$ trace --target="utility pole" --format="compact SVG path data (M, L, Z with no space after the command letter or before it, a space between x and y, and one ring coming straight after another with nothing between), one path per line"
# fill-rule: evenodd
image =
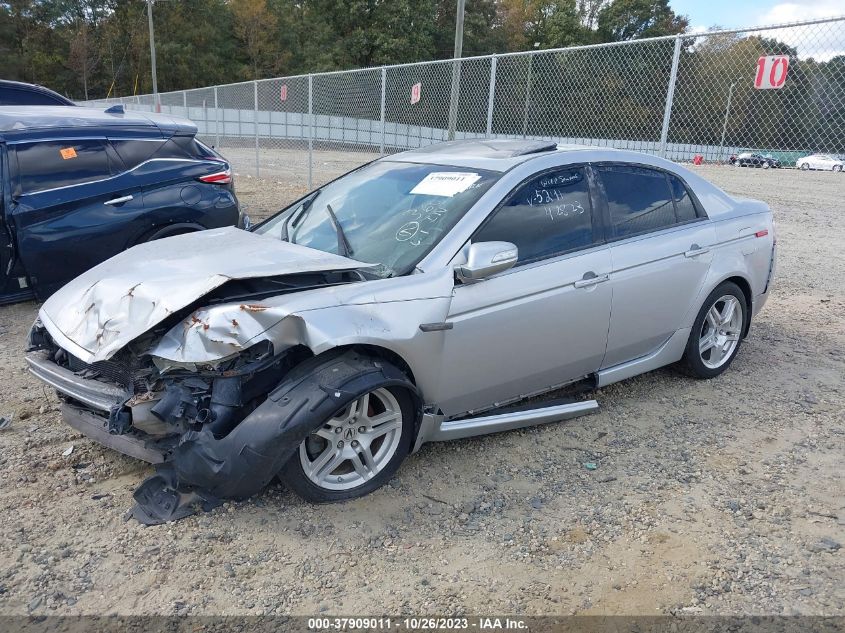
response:
M151 67L154 107L155 112L160 112L160 106L157 85L156 62L156 58L153 21L152 8L153 0L146 0L148 17L150 47L151 53Z
M463 32L464 26L465 0L458 0L457 5L456 28L454 50L454 59L452 67L452 81L450 97L450 104L448 126L448 140L454 140L455 134L458 104L460 88L460 59L462 55Z

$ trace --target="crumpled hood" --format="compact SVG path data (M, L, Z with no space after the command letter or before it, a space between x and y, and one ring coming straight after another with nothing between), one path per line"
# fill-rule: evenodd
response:
M306 272L340 271L366 267L371 265L340 256L281 241L275 238L228 227L172 237L138 245L113 257L76 278L50 297L43 305L39 314L42 322L55 341L85 362L104 360L173 313L189 305L231 279L246 279Z

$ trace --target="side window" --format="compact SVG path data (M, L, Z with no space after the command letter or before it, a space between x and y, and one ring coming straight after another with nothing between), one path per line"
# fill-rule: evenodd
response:
M696 209L693 201L684 183L677 177L670 175L668 177L671 183L675 204L675 208L678 222L681 223L693 220L697 217Z
M623 166L603 166L598 168L599 177L606 194L613 234L617 238L661 229L675 224L676 220L672 195L667 178L662 172L646 168Z
M161 148L164 143L164 139L112 139L111 143L122 160L127 170L133 169L150 158Z
M590 246L593 242L592 210L587 179L583 168L572 168L544 174L534 178L521 186L480 230L474 237L472 241L506 241L516 244L519 252L519 262L523 263L553 256L573 250Z
M30 105L46 105L50 106L57 105L66 105L66 103L46 94L34 90L30 91L7 87L8 88L0 88L0 105L9 105L13 106Z
M70 139L63 141L50 141L19 144L14 146L18 165L18 187L21 193L26 194L64 186L79 184L108 178L111 174L105 140L87 140Z

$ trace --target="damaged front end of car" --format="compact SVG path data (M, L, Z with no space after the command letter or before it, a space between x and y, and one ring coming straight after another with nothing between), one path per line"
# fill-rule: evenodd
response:
M304 346L293 346L277 354L269 341L263 340L218 362L184 366L164 361L148 353L152 342L161 337L164 326L131 343L107 360L86 363L58 345L39 319L33 326L28 342L27 361L33 374L56 389L60 398L63 417L69 425L98 442L136 458L160 465L172 463L180 444L204 438L207 443L219 442L259 407L268 394L292 368L311 355ZM135 516L147 524L171 520L192 511L182 502L174 504L164 499L151 499L152 487L148 481L139 491L141 507L135 509ZM217 503L211 494L198 497L206 507ZM246 489L227 496L249 496L253 491ZM179 484L171 478L172 490ZM162 473L171 469L159 466Z

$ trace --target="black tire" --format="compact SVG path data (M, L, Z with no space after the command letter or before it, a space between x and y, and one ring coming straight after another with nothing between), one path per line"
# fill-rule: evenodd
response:
M800 169L803 170L809 170L809 164L805 162L801 164Z
M710 293L704 302L694 322L680 366L685 373L693 377L705 379L713 378L721 374L730 366L740 349L743 335L747 330L749 315L744 293L734 282L726 282L721 284ZM706 327L705 323L709 310L724 296L732 296L737 299L742 316L739 336L736 345L725 360L717 367L708 367L705 363L699 350L700 341Z
M382 390L388 391L395 399L401 411L401 433L394 453L374 477L355 487L342 490L332 490L316 484L305 472L300 452L313 434L302 443L284 465L279 475L282 482L298 495L307 501L314 503L327 503L343 501L364 496L374 491L389 481L410 451L418 412L415 400L409 388L396 385L396 380L386 378L386 376L404 375L398 368L380 359L366 359L371 363L376 363L387 371L366 373L362 371L361 380L357 380L355 389L345 394L354 402L366 394ZM315 433L322 425L318 424L315 429ZM345 410L349 404L340 409Z
M835 172L841 172L842 170L842 166L838 165L836 165L831 169Z

